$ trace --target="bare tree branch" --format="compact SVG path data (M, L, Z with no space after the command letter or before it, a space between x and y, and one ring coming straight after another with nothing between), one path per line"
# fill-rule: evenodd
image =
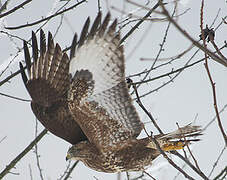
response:
M205 180L209 180L204 173L197 168L192 164L189 161L176 151L171 151L171 153L177 156L181 159L187 164L199 175ZM153 123L153 118L152 116L150 117L149 112L148 113L146 109L142 104L140 100L140 97L138 93L135 85L133 85L133 87L135 91L137 98L137 102L139 102L141 103L138 103L140 106L146 113L150 118L151 120ZM173 165L178 171L181 168L177 166L172 160L167 157L168 163L169 161L172 166ZM163 134L162 130L159 127L155 122L156 125L154 126L159 130L160 134ZM160 153L165 157L167 156L160 148L160 146L155 143L157 147L158 145L159 147L159 149L164 153ZM186 174L182 169L178 172L181 172L186 178L187 174L187 172ZM146 129L144 129L146 133L149 136L147 132L146 131ZM171 164L172 162L175 164ZM189 179L191 178L189 175Z
M15 12L17 10L21 8L23 8L23 6L31 2L33 0L27 0L25 1L19 5L13 8L13 9L6 12L2 14L0 14L0 18L1 18Z
M14 159L8 164L10 165L7 165L5 169L0 173L0 179L1 179L10 172L11 169L15 167L15 166L29 151L42 139L45 134L47 134L48 130L46 129L44 129L29 145Z
M69 170L67 174L64 179L65 180L69 179L70 176L72 172L78 163L80 161L76 161Z
M203 46L198 42L192 38L189 34L178 25L174 19L170 16L168 12L164 6L161 2L162 1L159 1L163 11L163 13L176 28L187 38L196 46L204 52L208 53L206 54L208 55L214 60L227 67L227 61L226 61L210 51L210 50Z
M211 170L208 177L210 178L210 177L214 171L215 167L217 166L219 161L221 158L221 157L226 149L227 147L227 146L224 146L222 150L218 156L217 160L215 161Z
M149 17L153 11L159 7L160 3L159 2L155 4L155 5L143 18L137 23L136 24L125 36L121 39L120 44L124 42L138 27L143 23L145 19Z
M68 11L73 9L79 5L87 1L85 0L83 0L81 1L76 4L75 4L72 6L61 11L59 11L59 12L49 16L40 20L36 21L32 23L28 23L23 25L12 27L5 27L5 28L10 30L14 30L26 27L32 26L38 24L42 22L50 19L54 17L62 14Z
M36 158L36 163L39 171L40 179L43 180L44 180L44 179L43 175L42 170L39 159L40 157L40 155L38 153L38 147L36 142L35 146L35 150L34 150ZM36 117L35 130L35 138L37 138L38 128L38 121Z
M4 93L1 93L0 91L0 95L10 98L15 99L21 101L27 102L31 102L31 100L23 99L24 98L19 98L14 96L8 95Z
M205 63L204 65L206 69L212 88L213 96L213 102L216 115L218 123L219 128L221 132L225 142L226 147L227 145L227 137L223 128L221 120L219 114L217 102L216 93L216 89L215 84L212 78L209 68L208 64L208 60L207 51L204 51L205 55ZM203 29L203 14L204 0L202 0L201 5L201 11L200 26L203 43L203 45L207 50L206 40L205 42L205 37ZM213 41L213 39L210 40Z
M212 180L224 180L224 179L227 175L227 165L226 167ZM220 179L220 178L223 174L223 177Z

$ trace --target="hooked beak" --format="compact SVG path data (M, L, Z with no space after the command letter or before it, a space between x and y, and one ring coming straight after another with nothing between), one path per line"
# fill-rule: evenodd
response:
M71 157L69 153L67 153L66 160L67 162L70 158L71 160Z

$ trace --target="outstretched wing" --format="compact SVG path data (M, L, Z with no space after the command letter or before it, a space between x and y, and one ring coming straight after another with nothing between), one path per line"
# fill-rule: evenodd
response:
M54 45L51 33L48 34L48 43L46 48L45 33L40 29L40 57L39 54L38 45L36 36L34 32L32 34L32 51L34 63L31 63L31 59L29 51L26 43L24 40L24 51L26 64L29 79L24 70L22 63L20 63L21 75L26 88L30 95L32 99L31 106L34 113L40 122L51 132L57 136L64 139L72 144L76 144L80 141L87 139L80 128L76 122L73 118L68 108L67 99L67 94L69 87L70 82L69 71L69 59L66 53L63 53L59 45L58 44Z
M69 98L70 96L70 109L73 115L77 115L79 110L84 117L82 118L76 118L76 120L90 141L96 145L102 151L119 149L125 145L129 139L137 137L140 133L142 129L142 124L132 103L125 80L125 71L123 46L119 44L120 40L120 35L116 31L117 19L107 29L110 19L110 14L107 14L102 24L101 21L101 13L99 13L94 22L89 33L88 31L90 19L89 21L89 17L85 24L78 43L76 43L77 36L75 35L71 53L70 69L73 79L70 89Z

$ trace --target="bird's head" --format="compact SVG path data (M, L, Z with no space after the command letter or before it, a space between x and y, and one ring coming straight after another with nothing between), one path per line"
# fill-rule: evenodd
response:
M73 147L70 147L67 153L66 160L81 160L89 158L89 144L91 144L87 141L83 141L78 143L77 144L72 146Z

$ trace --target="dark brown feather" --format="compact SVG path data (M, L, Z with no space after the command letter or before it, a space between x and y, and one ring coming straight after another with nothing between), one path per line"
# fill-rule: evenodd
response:
M29 76L30 78L31 73L30 68L31 70L31 60L29 51L27 45L26 41L23 41L24 48L24 52L25 60L28 71Z
M71 46L70 53L70 61L75 55L76 48L77 42L77 34L75 33Z
M110 26L107 32L110 36L113 36L115 33L117 24L117 20L116 18Z
M21 73L22 79L27 89L27 83L28 79L24 70L24 68L21 62L19 62L19 65Z
M63 139L72 144L76 144L81 141L87 140L86 136L84 134L81 130L79 126L76 124L69 111L67 105L67 103L63 101L59 101L54 104L53 104L49 107L45 107L35 103L31 102L31 107L38 120L42 123L42 125L55 135Z
M46 41L45 34L41 28L40 33L40 55L43 56L45 54L46 50ZM34 60L36 60L35 58Z
M32 45L33 59L37 60L38 58L38 45L36 36L34 32L32 30Z
M96 33L98 28L99 26L100 28L102 15L101 12L99 12L91 28L89 35L88 34L88 39L92 39Z
M46 48L45 36L43 31L41 29L40 34L40 49L40 55L38 58L38 51L36 37L34 33L33 33L32 37L34 45L33 50L33 54L35 58L32 64L31 59L26 42L24 42L24 51L29 78L27 77L22 64L20 62L21 75L26 88L31 96L32 100L31 106L34 113L40 122L51 132L57 136L62 138L71 143L71 144L75 144L83 140L87 139L86 137L76 122L71 115L68 108L67 101L67 92L69 88L70 81L69 68L69 59L67 55L63 53L58 43L54 48L54 44L51 33L49 33L48 38L48 47Z
M105 32L110 20L110 13L108 13L105 18L102 24L101 25L99 32L99 36L102 37L104 33Z
M78 48L82 46L83 45L85 40L86 40L89 26L90 22L90 18L88 17L85 23L80 36L80 39L78 43Z

